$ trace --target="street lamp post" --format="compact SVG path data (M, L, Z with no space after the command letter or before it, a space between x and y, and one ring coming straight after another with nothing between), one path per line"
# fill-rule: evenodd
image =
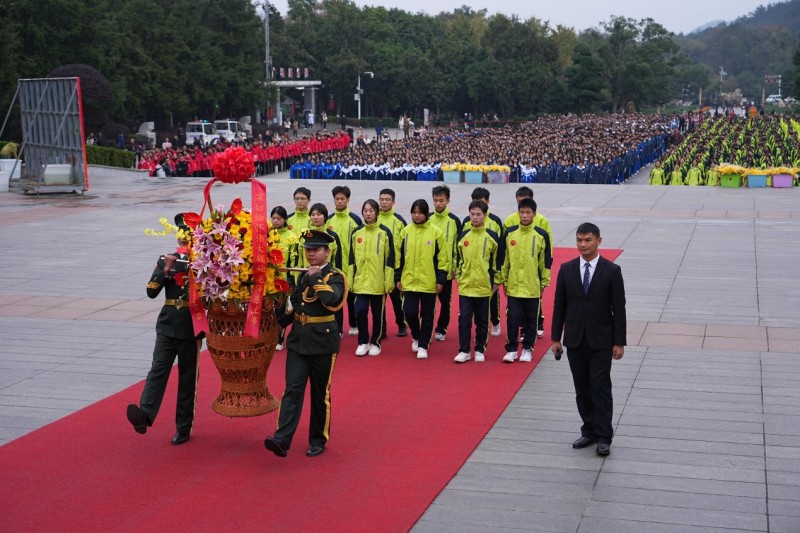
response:
M361 74L358 75L357 93L358 109L358 113L357 117L360 122L361 119L361 102L363 91L361 88ZM362 73L362 74L371 76L369 77L374 79L374 73L370 71L367 71Z

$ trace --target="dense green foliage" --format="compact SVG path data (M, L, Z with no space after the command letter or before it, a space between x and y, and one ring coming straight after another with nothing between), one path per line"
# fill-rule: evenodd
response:
M87 145L87 163L92 164L124 168L133 168L135 160L135 153L130 151L91 145Z
M425 107L440 115L444 124L451 118L497 113L505 119L564 112L612 111L662 104L679 97L683 88L703 89L708 97L720 88L714 74L721 64L729 71L723 90L741 86L747 96L757 97L765 74L784 74L784 95L793 81L792 55L796 47L797 25L788 30L786 24L800 18L800 0L758 9L753 17L686 36L675 37L655 21L615 17L581 33L534 18L524 20L465 7L434 16L380 7L359 7L351 0L289 0L288 14L270 13L271 56L275 67L309 68L314 79L323 80L317 107L325 108L331 96L335 102L332 114L356 115L353 97L359 72L374 71L375 77L362 76L362 116L395 118L404 112L418 118ZM120 122L130 127L147 120L176 125L196 117L241 116L262 108L276 93L265 89L264 27L261 8L246 0L91 0L6 0L0 18L5 37L0 40L0 102L10 102L18 78L44 76L63 66L92 67L109 84L112 94L86 100L103 123ZM774 26L767 30L754 17Z

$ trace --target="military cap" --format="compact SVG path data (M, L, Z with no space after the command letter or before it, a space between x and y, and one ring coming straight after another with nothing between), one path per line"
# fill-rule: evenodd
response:
M174 218L175 226L176 226L180 229L188 231L190 229L184 220L184 213L177 213Z
M325 231L309 229L303 233L304 238L303 247L306 248L310 248L329 247L332 242L334 242L334 238Z

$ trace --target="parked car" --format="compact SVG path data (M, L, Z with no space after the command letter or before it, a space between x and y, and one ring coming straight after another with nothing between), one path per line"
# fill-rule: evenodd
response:
M219 139L215 126L207 121L201 121L197 122L189 122L186 126L186 145L193 145L198 140L201 142L203 146L209 146L216 143Z
M783 102L783 100L780 94L773 94L766 97L765 101L766 103L773 104L777 105Z
M246 136L243 126L239 122L232 119L223 119L221 120L215 120L214 125L218 135L224 137L229 142L243 140Z

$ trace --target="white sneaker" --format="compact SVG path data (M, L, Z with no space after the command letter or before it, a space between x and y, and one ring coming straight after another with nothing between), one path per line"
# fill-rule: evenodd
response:
M284 347L283 344L277 344L275 349L276 351L280 351L283 350Z
M471 358L470 354L466 352L460 352L455 356L454 361L457 363L463 363L469 361Z
M428 354L427 349L423 348L418 348L417 353L417 359L426 359L428 358Z
M483 353L479 352L476 351L474 355L475 362L485 362L485 357Z
M355 351L355 355L359 356L363 356L367 354L369 350L369 345L367 344L360 344Z
M523 362L531 362L532 360L532 351L529 349L523 349L520 357L520 361Z
M371 356L375 356L380 355L381 351L381 347L377 345L370 344L368 354Z
M417 353L419 348L418 346L418 342L417 340L413 340L411 346L411 351Z
M507 363L512 363L518 358L516 352L507 352L503 358L503 361Z
M446 338L446 334L442 333L436 333L435 336L435 340L438 341L444 341Z
M358 334L358 328L356 327L350 327L348 334L351 336L359 335Z
M491 336L492 336L496 337L501 335L501 328L500 323L496 325L492 326L491 332Z
M544 330L542 329L537 329L537 338L543 338L544 334Z

